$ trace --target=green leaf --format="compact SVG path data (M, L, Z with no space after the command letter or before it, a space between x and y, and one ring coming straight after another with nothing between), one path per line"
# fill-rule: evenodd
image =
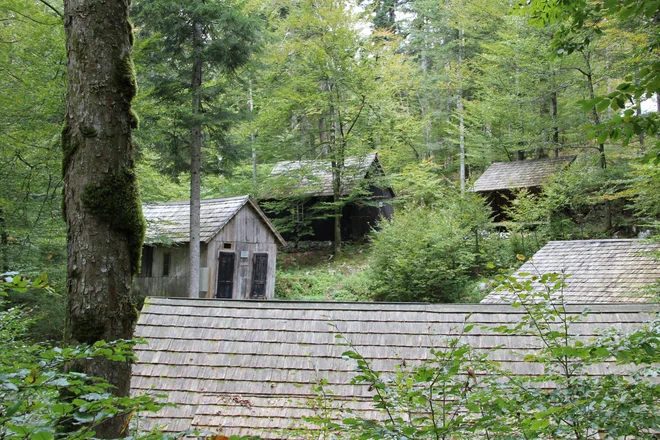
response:
M606 109L610 106L610 102L612 102L608 100L604 100L602 101L596 105L596 110L600 112Z
M53 440L54 436L50 433L45 431L41 431L30 434L30 440Z
M8 408L3 416L3 417L10 418L19 411L20 408L24 406L25 402L25 401L22 400L17 402L13 405Z
M598 135L597 142L599 144L603 144L608 139L609 135L609 131L605 131L607 130L603 131Z

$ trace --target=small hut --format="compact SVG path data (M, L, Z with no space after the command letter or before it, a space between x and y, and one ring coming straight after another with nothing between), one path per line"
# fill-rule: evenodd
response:
M660 252L660 245L637 239L608 239L596 240L551 241L536 253L531 260L526 262L513 276L520 279L526 279L532 276L540 277L545 274L554 273L565 276L564 287L554 293L555 298L568 304L589 303L629 303L652 302L656 296L652 290L660 280L660 264L653 254ZM518 299L513 292L503 291L495 291L483 298L482 303L512 303ZM534 280L533 285L536 291L542 292L546 287Z
M505 220L503 209L515 195L516 191L524 189L532 193L539 193L543 183L554 174L565 168L575 160L576 156L560 156L560 157L536 159L532 160L521 160L509 162L495 162L475 181L472 190L485 196L494 212L495 220L500 221Z
M334 237L334 212L330 205L333 201L333 179L332 166L330 160L308 160L304 161L285 161L277 163L270 174L273 187L280 188L273 195L263 200L263 205L269 215L283 225L281 229L284 238L314 241L332 241ZM393 211L391 200L394 196L393 189L381 181L385 173L375 152L362 157L349 157L345 159L342 173L341 196L345 203L342 210L341 227L341 237L343 241L353 241L364 238L381 218L391 218Z
M200 297L211 298L257 299L271 299L274 295L277 246L286 244L280 235L257 205L247 196L202 200L200 214L200 238L201 244L200 267ZM134 287L139 294L146 296L187 296L189 273L189 228L190 212L189 201L142 205L147 225L146 239L143 249L141 270L135 280Z

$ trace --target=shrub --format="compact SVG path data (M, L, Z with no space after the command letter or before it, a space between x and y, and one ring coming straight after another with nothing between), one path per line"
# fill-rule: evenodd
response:
M493 250L493 246L484 246L490 222L490 212L480 197L470 194L462 197L455 192L446 194L441 205L408 207L396 213L391 221L381 222L380 230L373 233L373 256L370 271L374 284L376 299L394 301L414 301L453 302L458 300L473 282L479 278L483 269L496 266L485 252Z

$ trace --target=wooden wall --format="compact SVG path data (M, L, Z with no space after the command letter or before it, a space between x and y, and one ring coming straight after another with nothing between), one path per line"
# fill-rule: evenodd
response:
M267 253L268 257L265 295L268 300L274 298L277 245L277 239L251 206L247 203L234 217L208 244L202 242L201 247L200 267L208 269L207 281L208 291L199 293L201 297L216 298L217 284L218 260L219 252L233 252L235 256L234 279L232 295L233 299L249 299L252 286L253 267L256 253ZM172 246L153 246L152 276L147 277L142 273L135 278L134 287L136 294L142 296L187 297L189 270L189 243ZM167 276L163 275L164 258L166 253L170 253L170 270ZM230 246L227 250L225 245Z
M234 285L232 299L249 299L252 286L252 279L255 253L268 253L266 292L266 299L274 298L277 246L277 239L252 207L245 205L223 229L212 239L208 246L208 262L210 277L208 297L215 298L217 290L217 281L218 259L219 252L234 252L236 257L234 276ZM224 245L231 246L231 249L226 249Z
M153 246L153 256L151 277L147 277L142 272L135 277L133 286L137 295L142 296L187 297L189 274L189 243L184 243L171 246ZM206 267L208 246L202 242L201 249L200 267ZM170 254L170 266L168 275L163 275L165 255Z

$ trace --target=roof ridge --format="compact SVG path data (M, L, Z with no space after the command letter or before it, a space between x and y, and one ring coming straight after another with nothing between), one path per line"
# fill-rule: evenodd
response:
M151 206L172 205L177 205L190 204L190 199L185 200L178 200L174 201L151 203L153 202L144 202L143 205ZM240 196L236 196L224 197L205 199L200 199L201 204L202 203L214 202L219 201L227 201L239 199L244 198L249 198L249 195L242 195Z
M637 238L610 238L608 239L587 239L579 240L581 239L567 240L552 240L548 242L548 244L553 243L593 243L616 242L641 242L654 243L648 240Z

